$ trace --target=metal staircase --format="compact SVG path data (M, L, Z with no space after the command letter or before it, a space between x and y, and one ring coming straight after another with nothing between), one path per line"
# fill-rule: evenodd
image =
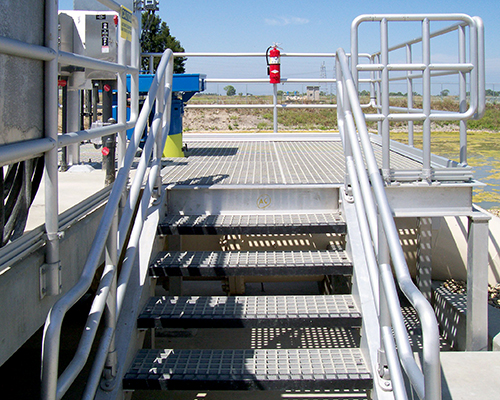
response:
M309 348L189 349L140 349L123 381L124 390L349 390L364 391L373 388L373 374L358 341L358 347L343 347L313 346ZM324 327L360 330L362 323L361 311L351 294L263 295L248 296L177 296L171 295L151 298L138 318L138 329L157 328L216 328L235 329L235 336L238 328L290 328L294 331L304 328ZM346 251L335 247L330 250L303 250L218 251L196 251L196 249L160 252L150 266L150 275L159 278L179 279L186 278L217 278L222 280L232 277L243 279L248 277L265 279L270 276L284 280L291 276L352 276L353 265ZM346 234L347 226L339 209L315 213L307 210L279 214L257 213L251 209L239 214L196 215L168 214L159 225L158 232L162 235L250 235L268 239L274 235L286 235L292 238L302 235ZM288 195L299 197L307 185L301 185ZM170 292L182 291L181 286L170 284ZM253 192L249 189L246 196L253 197ZM245 185L236 189L244 190Z
M44 46L0 36L0 54L35 60L43 69L44 137L19 141L0 146L2 166L45 155L45 227L39 232L5 249L0 276L26 269L26 277L6 281L5 304L15 304L4 319L21 328L9 328L10 339L19 335L28 321L45 319L41 353L41 399L58 400L64 397L92 358L93 364L85 379L84 399L124 399L124 390L286 390L335 392L349 390L379 400L418 398L425 400L442 399L439 328L430 302L431 267L424 252L417 264L417 287L409 271L394 218L418 218L418 250L430 249L431 239L425 235L429 217L464 216L469 219L468 245L470 263L468 341L480 350L486 341L486 314L478 305L485 303L483 266L487 264L487 219L473 208L471 171L467 164L466 121L484 114L484 38L482 20L462 14L362 15L352 22L350 56L343 51L318 55L336 60L336 75L336 104L304 105L304 108L337 108L339 133L256 134L243 142L217 137L189 146L189 159L162 161L171 121L174 58L197 56L165 50L139 113L140 14L132 14L132 44L120 37L118 64L62 51L58 46L57 2L46 1ZM92 217L98 220L92 229L81 214L66 222L58 213L58 148L118 133L118 173L103 210ZM292 346L252 346L241 348L142 349L146 329L187 329L234 330L250 329L285 329L291 333L314 328L356 331L354 345L345 346L342 341ZM103 71L117 77L118 123L58 135L58 78L60 66ZM62 366L60 348L65 314L92 289L93 302L73 358ZM431 122L443 120L460 121L460 163L431 155ZM455 75L459 78L460 112L431 111L431 77ZM259 282L270 280L320 280L325 291L244 295L245 281ZM421 364L417 365L397 296L404 295L418 315L422 340ZM431 39L456 32L458 39L458 63L441 63L431 60ZM228 295L183 295L183 280L225 280ZM422 37L389 48L389 23L415 23L421 27ZM358 28L361 23L379 26L381 50L371 54L359 53ZM404 108L390 105L390 82L407 81L407 102ZM408 146L396 145L390 139L392 121L408 122ZM65 226L81 220L86 241L64 241ZM264 245L242 248L221 245L220 237L230 242L235 237L251 238ZM422 122L422 150L413 146L413 124ZM98 0L125 21L122 6L113 0ZM157 280L168 282L168 294L150 298ZM269 238L290 239L293 245L279 250ZM146 126L148 133L139 163L134 160ZM417 84L422 87L422 110L412 100ZM406 63L399 62L388 54L406 48ZM359 96L362 85L370 91L369 104L361 104ZM421 62L411 60L413 45L422 47ZM368 133L366 122L377 122L378 134ZM304 238L323 238L320 245L306 245ZM263 56L255 53L234 53L234 57ZM290 52L282 57L318 56ZM261 106L278 110L277 103ZM431 33L431 22L441 28ZM126 132L134 130L128 143ZM442 29L441 22L453 23Z

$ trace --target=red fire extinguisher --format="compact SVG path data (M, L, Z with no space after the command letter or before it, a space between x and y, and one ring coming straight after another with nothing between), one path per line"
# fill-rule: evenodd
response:
M270 77L270 83L277 84L281 82L280 73L280 52L276 44L268 48L266 52L266 59L268 67L268 74Z

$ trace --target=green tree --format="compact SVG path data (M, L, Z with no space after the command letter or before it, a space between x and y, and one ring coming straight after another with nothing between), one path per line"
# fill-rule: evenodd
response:
M440 92L440 96L445 97L449 95L450 91L447 89L445 89Z
M163 53L167 48L172 49L173 52L183 52L185 51L180 42L180 41L170 34L170 30L166 23L161 21L160 16L146 12L142 12L141 50L145 53ZM187 58L181 57L176 57L174 60L174 73L185 73L185 68L184 64ZM149 71L149 58L147 57L142 59L141 68ZM154 70L155 72L160 61L159 57L155 57L154 62Z
M225 92L226 90L226 95L229 96L234 96L236 94L236 90L235 89L232 85L227 85L229 86L224 87Z

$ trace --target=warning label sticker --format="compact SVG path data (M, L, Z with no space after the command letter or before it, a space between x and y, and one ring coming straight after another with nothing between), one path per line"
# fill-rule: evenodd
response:
M109 53L109 27L108 22L102 22L101 33L101 45L102 53Z
M130 10L123 6L121 6L120 17L121 22L120 35L122 38L128 41L132 41L132 13Z

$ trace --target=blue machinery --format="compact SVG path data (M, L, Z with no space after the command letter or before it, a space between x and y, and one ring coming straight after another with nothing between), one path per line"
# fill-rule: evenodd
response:
M163 154L164 157L184 157L182 140L184 105L197 93L205 90L205 83L206 75L200 74L173 74L173 89L174 95L172 96L171 113L170 127ZM154 76L153 74L141 74L139 77L139 96L147 95L152 83ZM127 138L130 140L134 130L130 128L127 132ZM128 75L127 80L127 92L130 92L130 78ZM113 114L116 120L116 115L117 105L113 106ZM130 117L130 109L127 107L127 118Z

